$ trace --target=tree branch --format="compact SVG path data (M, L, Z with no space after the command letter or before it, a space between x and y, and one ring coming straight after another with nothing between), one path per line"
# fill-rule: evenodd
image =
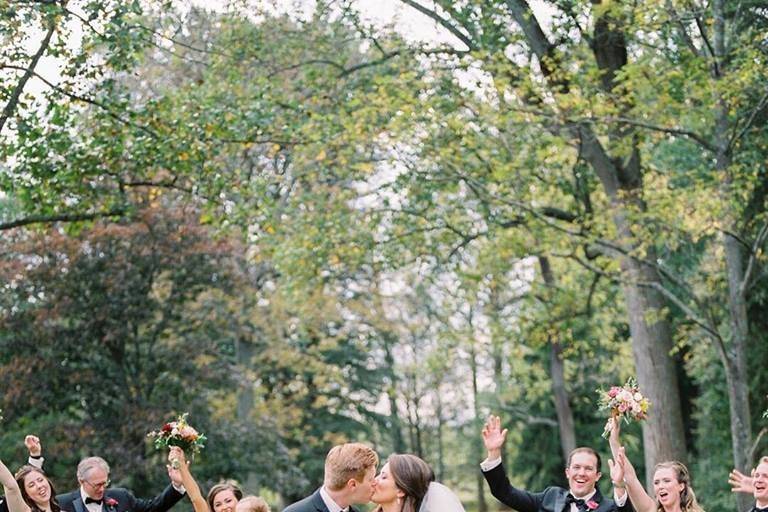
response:
M766 222L759 231L751 249L746 269L745 268L744 276L739 286L739 292L740 296L744 297L747 291L750 286L750 282L757 266L758 257L761 252L762 246L768 236L768 222Z
M472 40L449 21L441 16L435 11L424 6L414 0L399 0L402 2L432 19L448 31L466 45L469 50L475 50L476 46Z
M53 20L40 46L31 61L28 67L15 67L25 72L19 82L14 89L0 117L0 132L1 132L7 120L12 114L16 108L19 100L26 84L31 77L35 75L34 70L40 59L46 51L50 43L52 36L55 31L56 25Z
M111 217L121 217L127 212L123 208L103 212L83 213L76 213L53 215L35 215L2 223L0 223L0 231L10 230L20 227L36 224L50 224L58 222L74 222L92 220Z
M671 128L654 125L631 119L622 117L609 117L603 119L608 122L615 122L629 125L669 134L685 136L695 141L709 151L714 153L718 150L714 146L703 137L692 131L675 128Z
M74 100L95 106L103 110L108 115L123 124L131 126L144 132L156 139L160 138L158 134L145 126L139 125L123 118L114 112L106 105L96 100L75 94L51 82L36 72L31 71L31 75L42 81L46 85L52 89ZM23 67L9 64L1 64L0 69L10 69L27 70Z

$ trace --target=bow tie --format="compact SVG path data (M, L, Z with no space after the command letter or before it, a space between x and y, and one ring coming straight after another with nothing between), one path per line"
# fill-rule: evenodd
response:
M586 504L584 500L575 498L571 493L568 493L566 500L566 508L571 504L576 504L577 508L582 512L585 512L587 509Z
M88 497L86 497L85 502L86 505L91 503L101 505L103 500L101 499L96 499Z

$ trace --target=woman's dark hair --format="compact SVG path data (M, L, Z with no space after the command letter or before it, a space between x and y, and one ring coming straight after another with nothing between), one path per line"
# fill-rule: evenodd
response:
M388 459L390 473L395 483L396 487L405 493L400 510L402 512L417 512L428 490L430 483L436 479L433 471L429 465L422 459L412 454L392 454Z
M210 489L210 490L207 496L207 501L211 512L215 511L214 510L214 502L216 495L223 491L228 490L232 491L234 495L238 501L243 498L243 493L239 486L233 481L228 480L215 485Z
M33 500L28 495L24 481L27 475L34 472L38 473L46 479L50 488L50 504L51 512L60 512L61 509L55 497L56 493L53 483L41 468L29 465L24 465L15 473L15 479L17 482L24 500L30 508L32 512L43 512Z

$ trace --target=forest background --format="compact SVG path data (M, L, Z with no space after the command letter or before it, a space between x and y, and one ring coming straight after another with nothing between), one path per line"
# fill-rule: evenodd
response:
M441 36L427 42L403 37L396 27L371 23L355 2L343 0L292 5L235 1L215 7L151 0L0 0L0 145L0 409L0 457L14 466L24 461L23 435L32 432L42 437L48 469L60 491L75 486L74 469L80 457L99 453L113 465L112 482L146 495L164 486L164 454L155 452L145 434L184 411L210 441L193 468L205 488L222 478L235 478L279 509L320 485L324 455L333 443L364 439L381 453L419 453L460 494L468 510L483 512L500 507L486 490L477 465L485 456L479 434L485 416L497 412L510 431L504 459L514 483L534 490L564 482L564 454L577 445L593 445L607 455L596 391L635 376L654 405L648 422L624 428L629 457L643 470L664 459L688 462L698 497L708 511L746 509L729 491L726 475L733 466L747 471L768 448L765 438L768 280L766 276L768 121L768 10L762 0L547 1L399 1L406 16L423 16ZM48 58L58 67L53 76L42 68Z

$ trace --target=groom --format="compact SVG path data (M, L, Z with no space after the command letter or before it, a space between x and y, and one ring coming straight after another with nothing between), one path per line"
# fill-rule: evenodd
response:
M105 460L100 457L88 457L80 462L77 469L77 477L80 484L79 489L56 497L63 512L166 512L184 496L184 489L181 485L181 477L178 470L168 470L173 484L167 486L163 492L154 498L148 499L136 498L128 489L116 488L109 488L109 467Z
M543 491L535 493L513 487L508 480L501 459L501 449L506 438L507 430L501 430L499 417L491 415L482 430L482 436L487 452L487 459L481 463L481 468L493 495L504 504L520 512L601 512L632 511L631 506L627 505L627 495L625 489L618 484L614 496L615 500L604 499L595 485L600 477L600 456L594 449L584 447L573 450L569 455L565 472L569 485L569 489L558 487L548 487Z
M350 505L368 503L373 493L373 483L378 462L378 457L375 451L360 443L348 443L335 446L329 451L325 461L323 485L311 495L285 508L283 512L356 512L355 508Z

